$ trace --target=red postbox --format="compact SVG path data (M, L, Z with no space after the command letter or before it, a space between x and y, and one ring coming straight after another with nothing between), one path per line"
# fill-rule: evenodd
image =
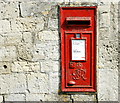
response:
M61 45L61 56L62 74L61 78L62 90L64 92L96 92L96 34L96 7L61 7L60 10L60 17Z

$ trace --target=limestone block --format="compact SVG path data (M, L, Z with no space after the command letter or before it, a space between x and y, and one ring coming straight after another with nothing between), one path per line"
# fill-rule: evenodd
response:
M45 56L46 61L47 60L50 59L55 60L59 60L59 45L58 41L47 41L47 43L46 41L44 45L39 45L44 47L42 48L44 52ZM43 44L43 43L42 42L42 44Z
M69 3L70 0L63 0L66 2L64 3ZM72 1L71 0L71 2L72 2Z
M26 101L42 101L40 102L44 101L42 102L46 101L44 102L49 101L53 101L60 102L58 101L65 102L69 102L67 101L71 102L70 97L70 95L65 95L51 94L35 94L29 93L31 94L26 94Z
M0 45L4 45L4 40L5 42L4 38L5 39L0 33Z
M13 61L17 59L16 47L14 46L7 46L3 47L4 46L0 47L0 61Z
M18 58L25 60L27 60L31 61L33 57L33 45L30 43L21 43L17 45L18 54Z
M17 93L25 93L26 87L26 78L25 74L19 74L15 73L17 74L12 74L0 75L0 94Z
M33 54L33 59L31 60L36 61L43 59L45 59L45 57L44 50L45 52L44 48L41 48L41 43L39 44L35 44L34 47L34 54L33 52L34 56ZM43 45L44 45L44 44L43 43Z
M99 13L101 14L106 13L110 13L110 4L108 4L110 3L106 4L103 6L104 5L99 5L98 8Z
M44 24L45 22L42 16L38 18L37 17L29 18L31 17L24 18L20 18L12 19L11 22L11 27L13 32L17 32L16 31L18 32L21 31L30 31L35 32L36 31L40 31L44 28Z
M0 19L7 18L15 18L19 16L19 10L18 3L16 2L0 2ZM0 24L1 24L1 23L0 22Z
M34 45L34 51L33 60L42 60L46 59L46 60L50 59L55 60L59 60L59 45L58 41L54 40L56 41L48 41L42 42L38 41L38 43Z
M59 80L60 82L59 77L59 73L57 72L52 73L54 72L50 72L49 75L50 85L49 83L50 87L49 86L50 90L49 88L50 93L56 93L57 94L59 90Z
M48 28L52 30L57 30L58 28L58 19L55 19L49 18L48 23Z
M60 66L59 61L45 60L47 61L41 61L41 72L50 72L51 71L52 72L59 71L60 67L59 69Z
M113 2L117 3L119 1L117 0L99 0L99 2L101 2L105 4L107 4Z
M49 89L49 85L47 84L49 84L48 79L48 75L43 73L32 73L27 75L28 85L28 89L30 92L31 93L48 93Z
M101 69L102 68L106 68L111 69L109 68L114 69L119 67L117 67L118 65L118 48L117 50L118 46L118 42L115 40L111 40L108 39L104 40L100 40L99 43L100 47L99 45L99 54L98 52L99 58L98 56L99 63L98 63Z
M46 41L55 40L59 40L59 36L58 31L53 31L47 30L49 31L46 30L41 32L40 32L36 35L36 39L42 41Z
M59 14L58 10L58 6L57 5L53 5L48 15L49 17L53 19L57 19Z
M109 15L111 14L107 13L102 13L103 14L100 14L99 19L99 23L100 27L99 25L100 28L106 27L110 27L110 16Z
M5 95L5 101L15 101L15 103L18 103L20 102L25 103L25 94L8 94L10 95ZM18 101L18 102L17 102L17 101Z
M23 17L32 17L30 16L34 17L38 17L42 15L47 16L51 8L52 4L49 2L45 3L47 2L24 2L22 3L21 4L21 12Z
M59 46L57 45L47 44L47 47L45 49L45 55L46 55L45 59L59 60L60 55L59 50Z
M54 0L54 2L60 3L64 2L64 0ZM48 2L53 2L53 0L45 0Z
M32 43L34 39L34 35L30 32L23 32L22 37L24 43Z
M3 96L0 95L0 103L3 103Z
M111 3L110 7L110 11L111 25L111 29L110 27L111 31L112 32L110 33L114 35L111 35L113 39L114 38L118 36L118 31L119 27L118 29L119 23L118 24L119 20L118 19L119 15L119 11L118 13L119 7L117 3Z
M0 20L0 33L9 32L11 31L10 24L11 23L7 20Z
M85 2L92 2L97 3L97 0L83 0L85 1L81 0L70 0L70 2L82 2L80 3Z
M0 74L7 74L11 72L11 63L9 62L0 62Z
M116 69L98 69L98 101L118 101L118 70Z
M54 94L48 94L50 95L45 95L45 101L55 101L68 102L72 102L71 98L70 100L70 95L64 95L66 94L62 95ZM44 101L44 100L43 99L43 101Z
M27 93L26 96L26 101L42 101L40 100L45 101L45 95L47 94L37 94Z
M12 64L11 71L14 72L18 72L16 73L21 72L39 72L40 70L40 66L39 62L32 62L20 61L18 62L17 60L16 62L12 62Z
M94 95L81 95L77 94L79 95L71 95L71 97L74 101L78 102L76 101L82 101L80 102L85 101L96 101L96 96Z
M16 32L18 33L10 33L2 34L2 35L4 38L4 44L7 45L13 45L11 44L17 45L18 42L19 44L22 40L22 33L20 32Z
M98 36L99 40L108 40L110 36L110 29L108 28L103 28L99 29L99 38Z

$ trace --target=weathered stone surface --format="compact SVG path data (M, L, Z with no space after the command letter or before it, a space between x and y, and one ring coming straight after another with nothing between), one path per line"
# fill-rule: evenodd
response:
M49 59L55 60L59 60L60 54L59 53L59 49L60 49L58 41L54 40L56 41L48 41L42 42L38 41L38 43L34 45L34 53L33 60L42 60L40 59L45 60L51 60Z
M118 70L116 69L98 69L98 100L101 101L118 101Z
M110 16L109 15L111 14L107 13L102 13L99 18L99 24L100 22L99 26L100 24L100 28L107 27L109 28L110 26Z
M0 74L7 74L11 72L11 62L0 62Z
M4 45L4 39L5 39L0 33L0 45Z
M3 96L0 95L0 103L4 102L3 101Z
M49 87L48 83L49 85L48 79L48 75L43 73L30 73L32 74L28 74L27 77L28 85L28 89L30 92L31 93L48 93L49 91Z
M33 43L34 41L34 34L33 34L30 32L23 32L22 37L23 42L26 43Z
M34 55L33 55L33 59L32 59L33 61L37 61L42 59L42 60L45 59L45 51L44 48L43 48L44 47L44 44L43 43L37 44L34 45ZM43 45L42 44L43 44ZM43 46L43 47L42 46Z
M54 3L52 4L53 3L47 2L48 3L44 2L25 2L21 3L21 15L24 17L38 17L42 15L47 16L52 7L52 5L54 5Z
M42 101L40 100L45 101L45 95L47 94L37 94L27 93L26 96L26 101Z
M60 68L59 67L60 63L59 65L59 61L56 61L49 60L45 61L41 61L41 72L53 72L57 71L58 72Z
M65 102L69 101L69 102L73 100L70 99L70 95L64 95L52 94L48 94L50 95L45 95L45 101L60 101Z
M20 32L16 32L18 33L10 33L2 34L2 35L4 38L4 45L17 45L18 42L19 44L22 40L22 33Z
M18 31L16 32L23 31L33 31L31 32L35 31L33 32L37 31L41 31L44 27L44 24L45 22L42 16L38 18L36 17L32 18L28 17L26 18L22 18L12 19L11 22L11 27L13 32L15 32Z
M14 73L16 74L12 74L0 75L0 94L17 93L25 93L26 87L26 78L25 74L20 74Z
M4 33L9 32L11 31L10 22L11 21L5 20L0 20L0 33Z
M81 95L77 94L79 95L71 95L71 97L74 101L78 102L76 101L82 101L80 102L85 101L96 101L96 96L94 95Z
M65 95L51 94L33 94L29 93L31 94L26 94L26 101L56 101L69 102L67 101L71 102L70 97L70 95Z
M92 2L97 3L98 0L83 0L85 1L81 0L70 0L70 2Z
M17 59L16 47L14 46L4 46L6 47L3 46L1 47L0 48L0 61L13 61Z
M6 2L0 2L0 19L7 18L15 18L19 16L19 10L18 3L16 2L8 2L10 3Z
M16 101L16 103L17 103L17 101L24 103L25 103L25 94L12 94L8 95L5 95L5 101Z
M110 3L106 4L103 6L104 5L99 5L98 8L100 14L109 13L110 13L110 4L108 4Z
M49 41L47 45L46 43L45 53L46 57L45 56L46 59L59 60L60 54L59 53L59 49L60 49L59 45L54 45L54 43L50 42L49 44Z
M18 51L18 58L25 60L31 61L33 57L33 45L30 43L25 44L27 43L20 43L20 45L19 43L17 47Z
M48 41L55 40L59 40L59 36L58 31L54 31L46 30L41 32L40 32L36 35L36 39L42 41Z
M16 62L12 62L12 64L11 71L14 72L40 72L40 66L39 62L32 62L20 61L18 62L17 60Z
M49 75L49 81L50 79L49 86L50 86L49 89L50 93L58 93L60 88L59 87L59 83L60 79L59 81L60 77L59 79L59 73L57 72L50 72Z
M98 36L99 40L107 40L107 42L110 37L110 28L102 28L100 29L99 30L99 38ZM102 43L102 42L101 41L101 43Z
M55 19L49 18L48 23L48 28L52 30L57 30L58 28L58 19Z

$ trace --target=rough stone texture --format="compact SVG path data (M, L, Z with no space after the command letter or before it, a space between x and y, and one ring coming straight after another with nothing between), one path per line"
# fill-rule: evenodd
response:
M12 66L11 71L14 72L18 72L16 73L20 72L24 73L27 72L25 73L30 72L40 72L40 66L39 62L31 62L22 61L18 62L12 62Z
M32 74L28 74L27 77L28 85L28 89L30 92L31 93L48 93L49 91L49 84L48 86L49 82L48 79L48 75L43 73L30 73Z
M26 76L23 74L19 74L15 73L17 74L12 74L0 75L0 94L17 93L25 93L26 87Z
M35 94L31 93L33 94L27 93L26 96L26 101L45 101L45 94Z
M0 33L4 33L2 32L6 33L4 32L10 32L11 30L10 25L10 21L6 20L0 20L0 25L1 23L0 28Z
M28 17L24 18L18 18L10 20L11 22L11 27L12 31L16 32L23 31L33 31L31 32L35 31L39 31L43 29L44 27L44 22L45 22L43 18L43 16L42 16L38 18L36 17L32 18Z
M71 97L74 101L78 102L76 101L82 101L80 102L85 101L96 101L96 96L94 95L71 95Z
M55 61L49 60L48 61L44 61L42 62L41 60L41 72L53 72L57 71L58 73L59 69L59 61Z
M67 101L72 102L71 98L70 100L70 95L65 95L51 94L27 94L26 97L26 101L56 101L69 102Z
M0 62L0 74L6 74L11 73L11 62Z
M0 96L0 103L4 102L3 101L3 96Z
M18 33L11 33L1 34L2 37L4 37L4 45L16 45L22 41L22 33L20 32L16 32Z
M118 62L119 58L118 53L118 8L119 10L118 3L114 0L53 0L40 0L24 0L1 0L0 3L0 102L3 102L3 96L5 101L68 101L73 103L76 101L93 101L97 102L102 101L118 101ZM63 94L62 92L60 95L60 74L61 76L60 69L61 65L60 64L60 46L61 40L60 42L59 27L59 22L58 18L59 14L59 10L58 5L65 6L79 7L80 6L97 6L97 22L98 20L97 27L97 66L97 90L98 90L96 94L86 93Z
M59 83L60 79L59 81L59 76L58 72L53 72L55 73L52 72L50 73L49 74L49 81L50 79L49 88L49 92L52 93L58 93L60 88L59 87Z
M101 101L117 101L118 99L118 70L114 69L99 69L98 72L98 100Z
M8 18L15 18L19 16L19 8L17 4L17 2L8 2L10 3L6 2L1 2L0 0L0 19L1 19L5 18L3 19ZM1 24L1 23L0 22L0 24Z
M13 61L17 59L17 54L16 47L14 46L1 46L0 49L0 61Z
M12 94L8 95L5 95L5 101L16 101L24 103L25 99L25 95L23 94Z

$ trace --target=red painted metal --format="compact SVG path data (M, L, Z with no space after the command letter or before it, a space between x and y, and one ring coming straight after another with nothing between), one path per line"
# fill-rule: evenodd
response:
M96 7L61 7L60 10L60 18L61 44L61 56L62 74L61 83L63 93L64 92L96 92L96 34ZM72 60L72 46L71 41L73 40L85 40L85 60ZM80 37L78 38L75 37L76 33L80 33Z

